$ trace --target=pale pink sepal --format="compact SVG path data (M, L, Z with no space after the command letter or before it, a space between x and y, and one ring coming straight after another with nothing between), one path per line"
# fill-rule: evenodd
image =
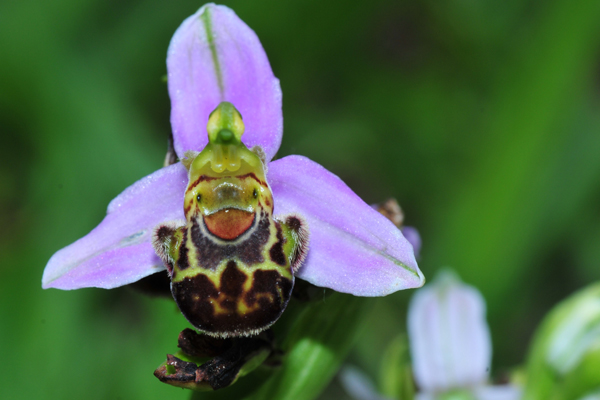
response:
M102 222L87 235L54 254L45 268L42 281L43 288L55 288L68 290L86 287L115 288L134 282L146 276L166 268L155 254L151 242L152 230L159 224L166 221L183 219L183 195L188 182L187 170L179 163L159 170L135 183L124 191L109 204L107 215Z
M402 289L420 287L424 282L424 278L416 263L412 246L403 236L400 230L386 218L363 201L339 178L318 164L302 156L289 156L269 164L268 178L275 203L275 215L299 213L307 222L310 233L309 251L305 262L296 275L316 285L360 296L383 296Z
M172 38L167 55L168 84L172 107L171 118L175 150L180 158L188 150L201 151L208 142L206 127L209 115L221 101L229 101L240 111L246 129L242 139L248 148L259 145L264 150L268 161L274 157L281 143L283 127L281 88L278 79L274 76L265 52L256 34L229 8L208 3L183 22Z

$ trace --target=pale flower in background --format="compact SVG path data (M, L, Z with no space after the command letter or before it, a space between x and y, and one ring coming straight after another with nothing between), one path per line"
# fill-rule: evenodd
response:
M500 400L515 400L520 398L520 389L514 386L489 386L488 382L491 360L491 338L485 315L485 302L481 295L475 288L461 282L455 274L445 271L438 275L432 283L417 291L410 302L408 313L408 330L414 377L420 392L416 395L416 400L453 399Z

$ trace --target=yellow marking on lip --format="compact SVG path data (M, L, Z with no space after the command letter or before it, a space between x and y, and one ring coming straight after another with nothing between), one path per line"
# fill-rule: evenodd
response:
M194 262L198 256L198 249L194 246L189 230L187 237L188 256L190 261L190 267L184 270L178 270L177 275L172 278L173 283L181 282L186 278L192 278L200 273L207 277L214 285L220 291L220 279L229 261L232 260L236 261L239 270L246 274L248 277L243 290L250 290L246 285L251 285L251 276L253 271L260 270L266 271L275 270L284 278L291 280L293 279L293 274L291 270L291 266L282 267L272 261L269 255L269 250L277 240L276 227L273 222L269 228L269 239L262 249L262 253L264 260L263 264L249 266L242 262L237 258L225 259L221 261L215 270L206 269Z
M222 306L223 302L227 300L235 300L236 306L236 311L238 315L245 315L257 311L260 307L259 301L264 298L268 299L269 303L274 303L273 293L256 293L256 300L252 306L249 306L244 299L246 297L247 291L245 291L239 298L235 299L221 292L217 298L212 297L208 299L209 303L213 306L213 312L215 316L227 314L231 312Z
M222 306L223 301L227 300L228 296L223 293L220 293L218 297L216 299L212 297L208 298L209 303L213 306L213 312L215 316L226 314L227 314L231 313L223 307Z

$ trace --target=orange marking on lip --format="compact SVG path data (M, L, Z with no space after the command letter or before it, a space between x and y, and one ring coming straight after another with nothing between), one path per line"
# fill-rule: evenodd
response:
M204 221L207 228L211 233L220 238L226 240L231 240L237 238L249 229L254 222L255 214L249 212L231 208L228 208L207 216L204 216Z

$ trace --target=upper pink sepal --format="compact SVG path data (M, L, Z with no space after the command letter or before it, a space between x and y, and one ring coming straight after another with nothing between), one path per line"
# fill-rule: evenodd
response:
M208 142L206 127L209 115L222 101L229 101L240 111L246 128L242 140L248 148L259 146L264 150L268 161L274 157L281 143L283 123L280 86L272 71L265 52L256 34L228 7L207 4L183 22L174 35L169 46L167 58L168 82L172 108L171 117L175 150L181 159L187 150L201 151Z

